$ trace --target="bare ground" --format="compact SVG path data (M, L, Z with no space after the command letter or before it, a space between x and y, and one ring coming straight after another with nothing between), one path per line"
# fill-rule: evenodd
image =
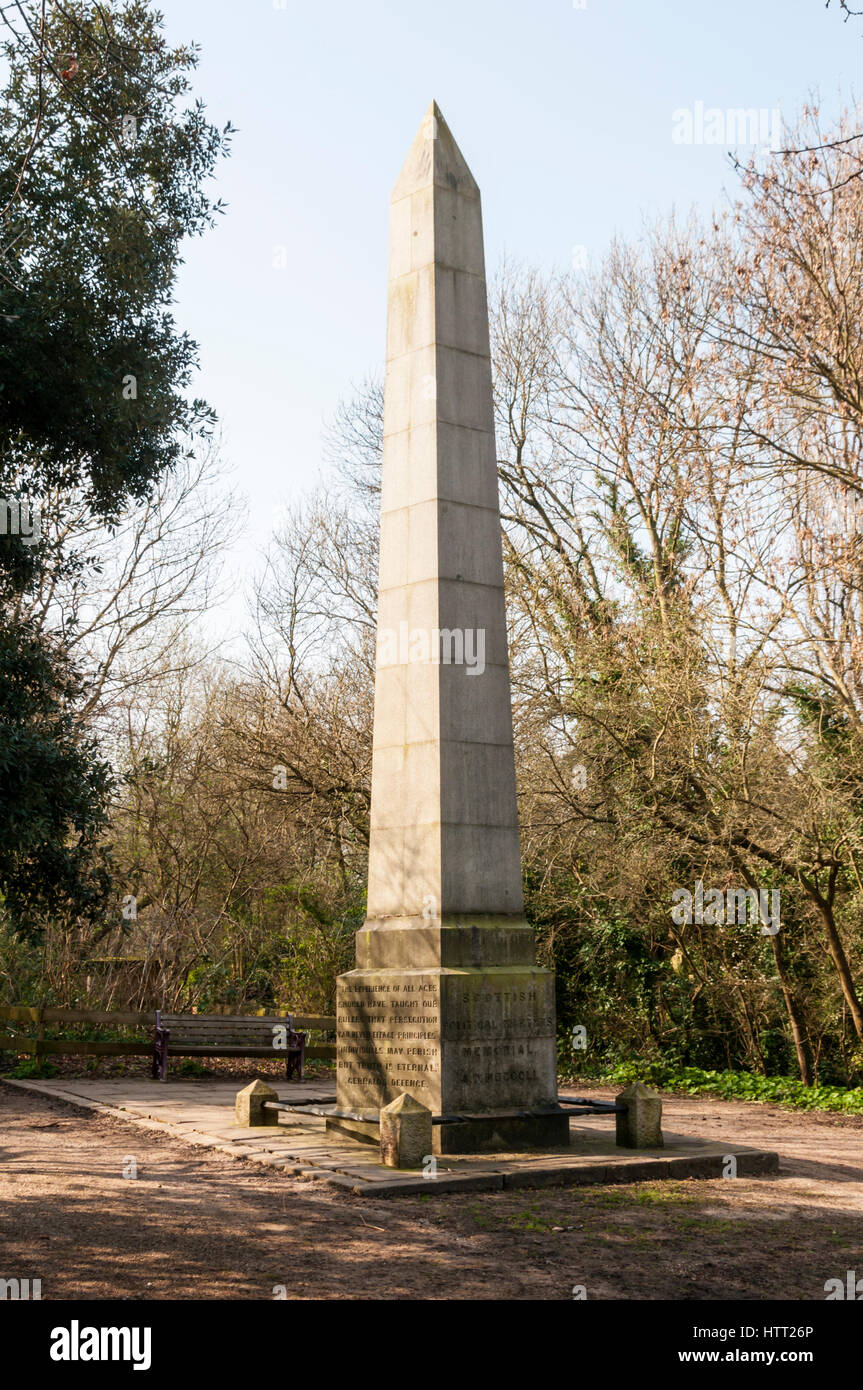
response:
M824 1299L824 1281L854 1269L863 1276L863 1117L791 1113L770 1106L685 1099L666 1100L668 1128L776 1148L783 1157L780 1179L697 1181L372 1200L268 1171L98 1115L0 1084L0 1277L42 1278L42 1299L270 1299L277 1285L287 1285L287 1296L309 1299L571 1299L575 1285L583 1285L589 1299ZM137 1180L121 1176L130 1155L137 1161Z

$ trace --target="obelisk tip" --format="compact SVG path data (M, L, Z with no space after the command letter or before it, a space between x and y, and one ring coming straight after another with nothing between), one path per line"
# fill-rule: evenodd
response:
M436 101L432 99L426 111L416 136L392 192L391 201L395 202L425 187L436 185L450 188L454 191L474 197L479 196L479 190L467 164L457 145Z

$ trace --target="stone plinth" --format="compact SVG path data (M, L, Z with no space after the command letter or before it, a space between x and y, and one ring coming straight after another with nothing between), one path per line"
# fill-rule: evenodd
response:
M235 1105L235 1119L238 1126L249 1127L279 1124L278 1112L263 1108L265 1102L278 1102L278 1093L261 1080L256 1080L237 1094Z
M636 1082L617 1095L617 1102L625 1106L625 1111L616 1113L616 1141L618 1146L639 1149L662 1147L664 1142L661 1127L662 1105L661 1097L642 1083Z
M413 969L355 970L338 979L337 1103L340 1108L364 1114L376 1111L406 1091L435 1115L469 1115L470 1123L434 1126L433 1153L449 1153L567 1144L567 1116L557 1110L553 975L532 965ZM331 1119L327 1127L377 1142L377 1125ZM510 1111L547 1111L526 1117L508 1117Z
M430 1110L407 1093L402 1093L397 1099L380 1110L380 1160L386 1166L397 1168L420 1168L427 1157L432 1154L432 1126Z

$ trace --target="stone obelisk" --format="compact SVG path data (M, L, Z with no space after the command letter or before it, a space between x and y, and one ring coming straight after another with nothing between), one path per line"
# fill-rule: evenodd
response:
M356 969L338 979L337 1110L370 1115L405 1091L437 1114L469 1117L434 1129L437 1153L567 1142L567 1118L557 1106L553 974L536 967L533 934L523 912L481 207L478 187L436 104L432 103L392 192L371 817L367 919L357 936ZM327 1121L331 1127L376 1140L377 1126L346 1117Z

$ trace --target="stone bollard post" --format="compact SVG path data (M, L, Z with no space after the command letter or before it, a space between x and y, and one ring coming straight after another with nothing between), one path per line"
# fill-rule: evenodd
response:
M261 1080L256 1080L237 1094L235 1105L235 1123L243 1127L251 1127L278 1124L278 1112L264 1109L264 1101L278 1101L278 1094Z
M616 1142L618 1146L637 1149L642 1149L663 1147L664 1143L661 1127L662 1104L661 1097L642 1083L636 1082L617 1095L617 1103L626 1106L626 1111L616 1113Z
M432 1134L431 1111L407 1093L403 1093L392 1102L380 1110L380 1160L383 1165L395 1168L420 1168L424 1158L432 1153Z

